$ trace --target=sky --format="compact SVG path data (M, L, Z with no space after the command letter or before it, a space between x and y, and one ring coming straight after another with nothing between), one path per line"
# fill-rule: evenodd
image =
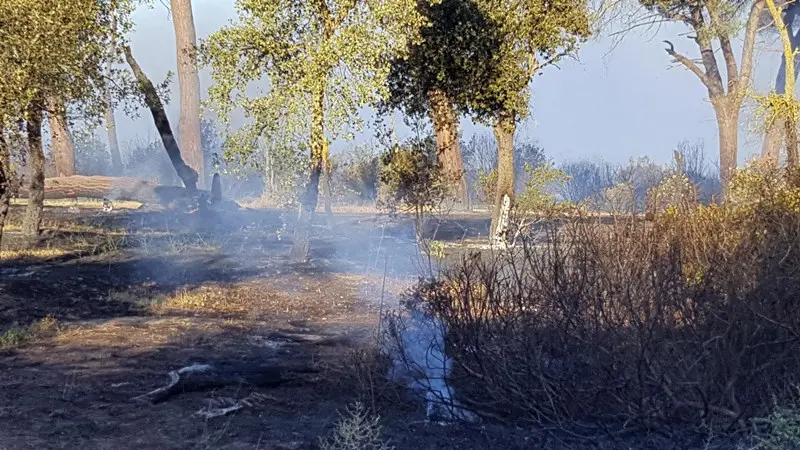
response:
M605 160L614 163L624 163L632 157L646 156L659 163L668 163L672 157L672 151L680 141L703 142L706 154L714 163L717 159L718 141L714 115L704 87L695 75L671 62L671 58L665 53L663 39L671 40L678 51L690 57L697 56L697 46L686 37L687 28L674 24L656 29L629 33L620 41L609 36L599 36L583 45L575 59L565 60L556 67L549 67L532 82L531 117L519 126L517 138L539 142L549 157L558 162L581 159ZM162 81L169 71L176 72L176 58L174 33L168 10L157 2L155 8L138 10L135 14L136 29L130 37L133 52L142 67L154 81ZM198 39L206 37L236 17L233 0L195 0L193 7ZM754 75L754 90L766 93L773 85L780 58L776 41L761 39L757 48ZM143 109L141 117L133 120L117 110L116 116L120 143L157 137L151 117ZM746 109L740 121L740 163L760 151L761 140ZM171 121L177 125L179 110L176 77L167 111ZM490 129L463 119L462 134L466 140L474 133L491 133ZM209 71L205 69L200 72L203 98L211 82ZM356 143L369 138L368 132L356 137ZM337 142L331 148L342 148L352 144ZM740 42L735 42L738 60Z

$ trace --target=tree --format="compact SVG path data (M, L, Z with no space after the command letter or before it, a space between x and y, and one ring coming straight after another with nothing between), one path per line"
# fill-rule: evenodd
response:
M447 180L451 196L461 201L462 206L468 205L464 161L458 139L458 117L470 112L470 97L480 93L480 88L492 82L488 69L493 57L499 50L501 42L496 26L479 9L473 0L443 0L435 3L419 2L416 8L431 24L421 30L422 40L411 47L408 57L398 57L393 59L389 79L391 95L381 106L383 112L393 109L400 109L413 120L428 116L433 124L439 158L442 164L442 176Z
M177 71L180 94L180 115L178 131L178 142L188 165L194 169L199 175L198 182L199 187L204 187L204 161L201 136L200 83L197 64L196 49L196 35L191 0L170 0L176 42L177 58Z
M42 2L35 0L5 0L0 3L0 72L3 76L0 80L0 124L24 124L28 141L28 184L29 199L23 225L24 236L33 242L38 235L43 205L44 173L44 158L41 139L43 113L48 110L47 100L53 98L68 103L79 114L88 117L98 117L98 106L104 104L100 99L107 84L102 69L107 56L111 11L117 4L98 0L68 0L56 2Z
M405 53L409 41L414 42L424 21L415 8L415 0L242 0L237 3L238 20L213 34L201 45L204 63L211 65L215 83L209 91L211 102L229 129L230 114L234 108L242 108L250 122L228 141L239 144L239 151L247 153L254 151L257 136L266 135L271 141L283 141L293 146L299 144L309 149L309 178L302 200L302 210L295 229L295 240L291 258L296 263L308 257L311 225L318 203L319 183L326 165L328 140L346 136L351 125L360 126L357 113L362 105L374 103L387 96L386 80L391 56ZM246 97L245 90L248 84L267 77L270 89L255 98Z
M587 2L578 0L543 1L539 0L476 0L481 10L491 22L496 24L501 41L500 49L493 57L489 72L492 82L484 85L480 91L482 95L473 96L469 101L472 109L477 118L492 125L498 148L498 170L494 209L492 214L491 237L496 233L504 198L508 197L513 205L514 191L514 137L517 122L527 117L529 113L529 96L528 87L531 79L546 67L575 51L580 43L590 35L589 7Z
M56 176L61 177L75 175L75 155L73 143L69 130L67 119L67 112L64 104L59 98L52 98L47 101L48 117L48 121L51 133L51 149L54 159L55 164Z
M786 148L788 166L793 167L798 164L797 136L798 114L798 104L794 93L795 83L798 73L797 49L800 42L800 29L795 33L792 28L795 20L800 11L796 1L786 2L779 6L774 0L765 0L771 21L779 34L782 45L782 59L776 80L774 92L764 97L757 97L766 113L766 131L761 154L774 163L778 162L782 141Z
M681 22L688 26L694 33L692 37L701 55L701 66L677 51L672 43L668 41L666 51L674 60L696 75L707 89L717 121L719 140L720 177L725 187L737 165L738 149L738 123L742 103L747 93L752 72L754 47L760 15L765 6L764 0L755 0L748 9L749 2L732 2L712 0L700 0L692 3L679 0L642 0L642 5L655 12L668 21ZM744 10L747 20L744 29L744 41L739 65L737 63L731 40L737 33L736 22ZM714 45L715 40L720 48L726 74L724 80Z

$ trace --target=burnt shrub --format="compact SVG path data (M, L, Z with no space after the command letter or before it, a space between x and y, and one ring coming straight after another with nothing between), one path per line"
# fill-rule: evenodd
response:
M585 214L544 224L538 243L523 239L520 245L500 253L471 254L441 271L435 279L423 281L410 293L447 326L446 348L453 365L451 380L460 401L485 417L549 427L563 425L607 430L615 427L683 425L748 427L755 418L769 416L777 399L788 398L800 381L800 216L800 192L765 175L741 172L731 188L758 193L741 202L667 210L650 222L622 216L603 223Z

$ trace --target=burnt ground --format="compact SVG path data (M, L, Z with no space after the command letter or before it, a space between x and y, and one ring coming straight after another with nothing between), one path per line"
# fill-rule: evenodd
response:
M47 208L41 250L13 253L18 239L13 222L5 235L0 270L0 382L0 448L265 448L302 449L319 447L319 439L330 434L350 403L361 401L381 416L382 437L398 448L529 448L526 439L504 430L426 424L422 406L407 402L374 372L371 352L382 292L388 305L412 282L417 270L412 248L401 242L412 233L408 225L382 225L366 217L337 216L331 227L316 227L311 263L297 268L286 263L292 238L283 235L281 215L273 211L244 211L226 214L211 227L185 214L123 210L104 213L92 208L70 213L66 208ZM277 365L304 362L320 370L277 388L230 386L202 392L187 392L156 405L142 404L131 399L167 383L167 372L194 363L217 363L227 361L271 362ZM244 397L258 399L243 409L227 416L204 420L194 414L204 407L224 405ZM311 339L294 344L274 337L275 332L328 338L324 346ZM460 224L453 234L464 234ZM13 209L12 220L22 211Z
M300 267L287 264L291 241L280 212L272 210L245 210L223 214L208 222L191 215L155 211L82 209L46 208L44 237L37 251L13 251L20 241L14 221L22 215L16 206L0 252L0 448L313 449L334 432L348 407L358 400L380 418L381 439L400 449L630 448L629 442L577 443L562 434L514 429L488 423L473 426L426 423L423 408L383 379L384 367L375 355L375 333L380 310L396 306L398 297L427 266L413 245L413 228L409 222L391 222L364 215L336 215L330 225L315 226L311 262ZM275 388L236 385L177 395L155 406L131 400L167 383L167 372L196 363L224 364L231 362L310 366L318 370ZM476 215L430 222L427 230L434 239L456 241L486 234L488 219ZM250 399L248 406L228 416L206 419L195 414L204 408L227 406L240 399ZM667 448L646 438L634 448ZM297 342L284 339L286 335L306 336Z

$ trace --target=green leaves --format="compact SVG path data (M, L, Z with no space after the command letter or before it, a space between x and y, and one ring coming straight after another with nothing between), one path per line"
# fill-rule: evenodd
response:
M312 92L324 89L324 126L328 140L344 137L362 124L357 112L361 106L373 103L387 96L386 79L391 58L404 56L409 42L416 41L425 19L416 11L416 0L237 0L238 19L212 35L201 46L201 61L212 68L214 86L209 90L210 98L208 102L224 123L228 124L233 110L243 109L250 125L232 134L229 125L227 131L232 140L254 144L257 137L262 136L288 144L308 145L311 125L309 114L312 108ZM251 145L238 149L244 152L254 149Z
M46 97L57 97L73 103L70 105L86 114L94 113L92 106L101 103L102 91L107 81L102 72L106 61L112 33L111 27L113 10L117 3L105 0L62 0L55 2L43 2L36 0L3 0L0 5L0 73L5 74L0 80L0 104L2 108L2 120L6 122L23 118L29 105L37 102L43 107L42 100Z

